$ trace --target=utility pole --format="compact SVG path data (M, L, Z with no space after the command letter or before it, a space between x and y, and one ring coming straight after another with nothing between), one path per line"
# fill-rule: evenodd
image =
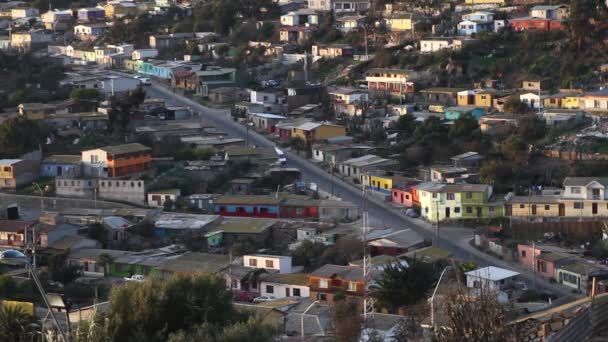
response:
M535 241L533 241L533 278L533 289L536 289L536 278L535 280L536 272L536 256Z
M364 296L363 311L364 321L366 321L368 314L373 313L374 309L374 302L373 298L369 297L367 288L368 284L369 273L371 269L371 257L368 252L367 243L367 235L369 231L368 214L367 209L366 186L366 179L368 176L368 174L364 172L362 181L363 203L363 234L362 238L363 242L363 268L364 288L363 286Z

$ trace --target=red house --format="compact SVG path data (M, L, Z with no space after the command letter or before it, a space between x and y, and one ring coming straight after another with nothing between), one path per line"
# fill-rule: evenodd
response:
M547 19L539 18L525 17L523 18L518 18L510 20L509 24L514 31L536 30L545 31L552 31L565 30L565 27L562 23L562 21L556 20Z
M416 184L421 183L417 181L412 181L410 182L394 184L392 190L392 203L393 203L407 207L420 207L418 193L415 187Z
M306 199L288 198L282 204L280 210L280 218L285 218L315 219L319 219L319 201L317 200Z

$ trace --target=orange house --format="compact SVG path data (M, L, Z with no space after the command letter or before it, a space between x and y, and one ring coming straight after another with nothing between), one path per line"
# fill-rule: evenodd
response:
M131 174L145 171L149 166L151 162L151 148L138 143L132 143L122 145L110 146L82 152L82 159L85 175L101 177L119 177Z

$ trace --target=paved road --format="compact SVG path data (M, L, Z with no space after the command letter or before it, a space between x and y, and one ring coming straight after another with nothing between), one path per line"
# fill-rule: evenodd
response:
M471 229L452 227L441 227L437 245L448 250L456 257L467 260L471 260L483 266L492 265L512 269L522 273L521 278L531 287L533 283L533 276L531 271L505 262L481 252L471 247L469 242L473 236ZM245 137L247 133L246 128L232 120L228 110L209 108L203 106L185 97L176 95L162 86L154 85L146 89L148 96L162 98L170 105L185 105L200 113L201 119L232 136ZM368 212L370 220L370 226L381 228L405 229L410 228L426 238L435 239L435 227L418 219L411 219L403 216L398 209L389 208L386 204L372 198L367 203ZM331 178L329 174L307 160L301 158L286 150L288 157L288 166L300 169L305 181L317 183L320 188L328 192L331 188ZM361 191L357 189L352 185L334 177L334 193L338 195L345 200L355 203L362 207L363 203ZM540 289L550 291L563 296L570 294L570 290L536 277L536 286ZM275 144L260 135L250 130L249 135L250 144L265 147L271 147Z

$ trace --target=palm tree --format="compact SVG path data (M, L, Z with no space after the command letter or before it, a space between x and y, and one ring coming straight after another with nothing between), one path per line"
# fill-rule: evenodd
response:
M32 330L33 317L25 312L21 307L4 305L0 311L0 335L3 341L15 342L24 340L26 337Z
M110 264L114 261L114 258L110 255L106 253L103 253L98 256L97 262L103 267L104 271L104 277L107 277L108 273L108 268Z

